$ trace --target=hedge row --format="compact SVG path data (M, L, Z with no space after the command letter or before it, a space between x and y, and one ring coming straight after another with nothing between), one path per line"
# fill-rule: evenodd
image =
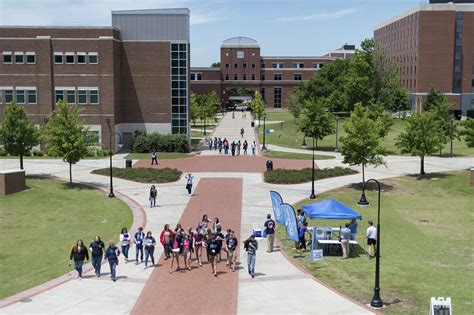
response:
M308 182L312 180L312 168L306 168L301 170L281 169L275 169L264 173L265 182L276 184L292 184L303 183ZM315 171L315 180L353 174L358 172L349 168L338 167L333 168L317 169Z
M133 147L132 151L139 153L147 153L151 152L155 150L161 152L189 152L188 140L186 135L178 134L165 134L153 133L149 134L141 133L137 133L133 140Z
M165 168L161 169L149 168L113 168L113 177L115 177L138 182L155 184L156 183L164 183L175 182L179 180L182 173L181 171L177 169ZM97 174L102 175L109 176L110 168L103 168L92 171L93 174Z

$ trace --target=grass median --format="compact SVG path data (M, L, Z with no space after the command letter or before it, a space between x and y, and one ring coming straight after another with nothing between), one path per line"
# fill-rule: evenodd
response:
M470 314L473 308L472 291L474 287L474 274L472 266L472 241L474 237L472 226L472 218L474 214L474 188L469 186L469 171L433 174L422 179L410 176L384 180L381 198L381 267L380 278L381 296L386 306L384 314L420 314L428 312L431 297L448 296L452 298L454 308L458 314ZM357 240L361 246L356 247L350 259L342 260L340 255L325 256L322 261L313 262L309 260L309 253L300 253L294 250L294 242L286 239L284 226L278 226L277 233L285 251L312 274L342 292L365 304L369 303L373 293L375 265L375 259L369 260L364 251L366 247L365 231L368 220L377 221L377 192L372 188L366 192L371 205L365 209L359 209L356 204L360 197L360 187L355 186L328 192L318 196L318 200L307 200L295 205L295 209L307 204L327 199L335 199L353 208L362 215L363 221L359 223ZM309 220L309 226L338 227L348 221L332 220Z
M274 158L291 159L308 160L312 160L312 154L298 153L289 152L271 151L272 150L268 151L263 154L265 157ZM315 160L320 160L333 159L334 157L335 156L325 155L319 155L315 154Z
M265 172L264 175L265 182L275 184L295 184L308 182L312 180L312 168L305 168L300 170L284 169L274 169L274 170ZM316 180L333 177L335 177L354 174L358 172L349 168L337 167L332 168L315 169L315 178Z
M161 169L151 168L113 168L113 177L144 183L149 183L153 184L175 182L179 180L182 173L181 171L177 169L165 168ZM110 168L103 168L92 171L93 174L108 176L110 175Z

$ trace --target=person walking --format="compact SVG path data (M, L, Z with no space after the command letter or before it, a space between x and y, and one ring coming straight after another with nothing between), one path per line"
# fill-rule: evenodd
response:
M89 256L87 248L84 246L83 242L80 238L72 248L70 254L70 261L69 265L71 266L73 259L74 261L74 268L78 273L78 279L81 280L82 278L83 266L84 260L89 260Z
M212 138L209 138L208 142L209 150L212 150L213 142Z
M241 148L241 142L242 141L238 140L237 145L237 156L241 155L240 154Z
M149 196L150 208L155 207L156 205L157 190L155 186L156 185L151 185L149 193Z
M242 139L244 135L244 129L243 126L240 130L240 133Z
M224 150L224 154L227 155L229 150L229 143L227 139L225 137L223 141Z
M214 151L218 150L217 149L218 142L217 137L214 137L214 144L213 142L214 147Z
M120 243L121 241L121 246L122 252L125 258L125 263L129 262L128 261L128 254L130 246L130 240L131 238L127 228L125 226L123 229L122 227L121 233L119 237Z
M120 255L120 251L115 245L115 243L111 242L110 241L109 246L105 252L105 254L104 259L108 261L110 269L110 271L111 277L110 275L111 280L115 282L116 280L116 268L119 262L118 257Z
M232 157L233 156L235 156L236 146L236 145L235 141L232 141L231 148Z
M377 234L377 230L373 225L373 221L369 220L368 222L368 226L366 234L367 239L368 251L369 257L372 258L375 256L376 250L377 240L376 242Z
M145 265L144 269L147 269L148 262L148 258L150 257L152 265L153 266L155 266L154 256L154 252L156 244L156 240L155 239L152 235L152 231L148 231L146 236L144 240L145 244Z
M155 162L156 165L158 165L157 158L157 154L156 150L153 150L152 154L151 158L152 157L151 164L152 166Z
M170 274L173 272L173 267L175 260L177 264L177 268L174 271L178 271L180 268L179 262L180 248L178 241L178 236L176 233L173 237L171 252L172 250L172 259L170 269Z
M186 188L188 192L189 195L191 195L193 182L194 177L191 173L187 173L189 174L185 176L186 182Z
M145 234L142 227L139 227L137 232L134 234L134 238L136 251L136 260L135 264L138 265L139 261L139 253L140 255L140 263L143 262L143 241L145 237Z
M252 153L253 156L257 155L256 154L256 141L254 140L251 145Z
M351 231L351 240L356 240L358 225L357 219L356 218L352 218L350 224L349 223L349 228Z
M349 227L349 223L345 223L345 228L342 228L340 232L341 236L341 244L343 256L342 258L345 259L349 258L350 254L350 247L351 231Z
M91 254L92 264L94 268L96 276L100 278L101 272L101 265L104 252L105 246L103 242L100 237L100 236L96 235L94 240L90 245L89 250L90 248Z
M268 248L268 252L273 252L275 236L275 221L271 218L271 214L267 214L267 219L264 224L264 228L266 233Z
M170 229L170 225L166 224L160 235L160 243L163 245L164 249L165 256L165 260L169 259L171 257L171 253L173 238L174 235L172 230Z
M194 246L192 247L194 248L197 262L201 268L202 266L202 251L204 240L204 236L202 230L198 229L195 234L193 238L194 242Z
M244 155L247 155L248 143L246 139L243 143L243 147Z
M191 271L190 262L191 258L192 242L191 237L189 233L185 233L184 235L183 242L183 248L182 253L184 260L185 268Z
M300 251L302 248L305 253L307 250L306 245L306 241L305 236L307 232L308 234L307 225L308 227L308 222L305 221L301 226L301 227L299 230L299 235L298 233L299 239L299 247Z
M229 229L228 232L226 236L226 241L227 261L226 266L227 266L232 269L233 272L235 272L236 248L237 250L238 242L237 238L235 235L234 231L233 231Z
M221 139L222 138L218 138L218 146L219 154L222 154L222 151L223 143Z
M216 278L217 276L217 262L221 249L221 245L218 239L217 238L216 234L212 233L211 239L208 245L209 261L211 264L212 268L212 272Z
M211 222L213 222L208 218L207 214L204 214L201 221L198 223L197 230L203 230L204 228L203 234L206 233L207 233L208 224Z
M258 249L258 243L255 239L255 236L252 234L244 243L244 247L247 252L247 256L248 270L249 274L253 279L255 276L255 272L256 256L256 252Z

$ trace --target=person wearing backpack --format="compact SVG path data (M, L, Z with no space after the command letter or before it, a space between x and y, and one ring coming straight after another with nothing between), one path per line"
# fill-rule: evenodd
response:
M145 246L145 265L144 269L146 269L148 264L148 260L149 256L151 258L151 262L153 266L155 265L154 256L154 252L156 244L156 240L155 239L152 235L152 231L148 231L146 237L144 238Z
M103 242L100 237L101 236L96 236L94 240L90 245L90 249L92 258L92 264L95 270L96 277L100 277L101 269L101 265L104 252L105 246Z
M228 230L228 234L226 236L226 241L227 261L226 266L227 266L233 270L231 271L235 272L236 248L237 250L238 241L233 230Z
M271 220L271 214L267 214L267 219L264 224L264 229L267 237L268 251L268 252L272 252L274 247L275 233L275 222L272 218Z
M158 164L157 158L157 154L156 150L153 150L152 155L151 165L153 165L155 163L157 166Z
M89 260L88 250L87 249L84 245L82 240L80 238L72 248L70 254L70 261L69 265L71 266L73 258L74 260L74 268L78 273L78 279L81 280L82 278L82 271L83 264L85 259Z
M143 241L145 237L145 235L142 227L139 227L137 232L135 233L134 237L136 249L136 263L134 264L138 265L139 261L138 263L139 254L140 252L140 263L143 262Z
M212 273L213 273L216 278L217 276L217 259L220 253L221 249L221 243L218 239L216 234L212 234L211 239L208 245L209 261L211 263L212 269Z
M252 234L244 243L244 247L247 252L248 271L252 278L256 277L255 276L255 274L256 252L258 248L258 243L255 239L255 236Z
M110 242L108 247L105 253L104 259L108 261L110 269L111 279L111 280L115 282L116 280L116 268L119 262L118 257L120 255L120 251L115 245L115 243L111 242Z

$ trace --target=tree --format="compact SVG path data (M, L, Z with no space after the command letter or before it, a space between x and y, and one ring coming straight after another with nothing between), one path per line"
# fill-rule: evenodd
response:
M199 116L199 106L197 98L198 98L197 94L193 93L192 93L190 97L190 119L194 124L194 125L196 124L196 120Z
M425 175L424 164L424 157L437 151L442 140L438 131L439 125L439 121L436 120L433 113L426 112L424 113L417 113L408 119L408 124L405 129L396 139L396 146L401 149L401 153L408 153L414 156L420 156L420 175Z
M221 64L220 62L214 62L211 64L211 68L219 68Z
M380 103L375 101L371 101L369 107L369 118L376 122L379 128L379 138L383 138L387 135L390 130L390 129L393 124L393 120L390 115L386 112L384 110L383 104Z
M265 102L261 96L261 94L257 91L256 93L255 91L255 96L251 103L250 102L250 107L258 119L258 126L260 126L260 119L265 110L266 105Z
M290 94L289 98L289 102L288 109L296 120L300 117L302 109L302 106L300 97L297 90L294 91L294 92Z
M453 129L452 116L449 111L451 106L446 96L442 92L435 88L431 88L423 105L423 109L433 114L433 118L438 122L439 144L438 150L440 155L441 155L442 148L446 145L449 140L454 140L457 136Z
M341 152L344 158L342 163L347 163L351 165L362 165L362 175L363 183L365 183L365 174L364 170L366 165L372 165L377 166L386 164L383 158L386 154L385 149L379 144L380 132L380 125L378 124L370 118L370 110L362 105L361 103L357 103L348 121L344 124L344 128L346 135L341 137L342 148Z
M329 112L326 105L323 100L319 99L310 99L303 102L302 109L302 117L300 121L300 129L307 132L304 133L312 136L316 139L316 143L315 148L317 148L317 140L322 140L326 136L334 133L334 123L335 119L332 113Z
M44 128L45 132L45 137L48 143L47 147L49 155L62 157L69 165L69 171L70 183L72 183L72 164L76 163L85 156L88 148L88 144L86 140L87 136L88 130L83 124L80 119L80 109L76 106L69 105L62 100L57 103L57 106Z
M467 146L471 148L474 147L474 119L470 118L468 118L462 122L462 126L463 128L460 132L461 136L463 136L465 141L466 141Z
M216 115L220 111L221 105L220 99L215 91L211 91L211 92L204 96L204 105L205 117L215 119ZM206 125L206 120L205 123Z
M20 106L13 102L5 108L4 113L5 118L3 123L0 127L0 143L2 143L6 152L11 155L19 156L20 160L20 169L23 169L23 157L30 152L33 147L39 144L40 140L40 133L37 127L28 121L26 112L24 107Z

